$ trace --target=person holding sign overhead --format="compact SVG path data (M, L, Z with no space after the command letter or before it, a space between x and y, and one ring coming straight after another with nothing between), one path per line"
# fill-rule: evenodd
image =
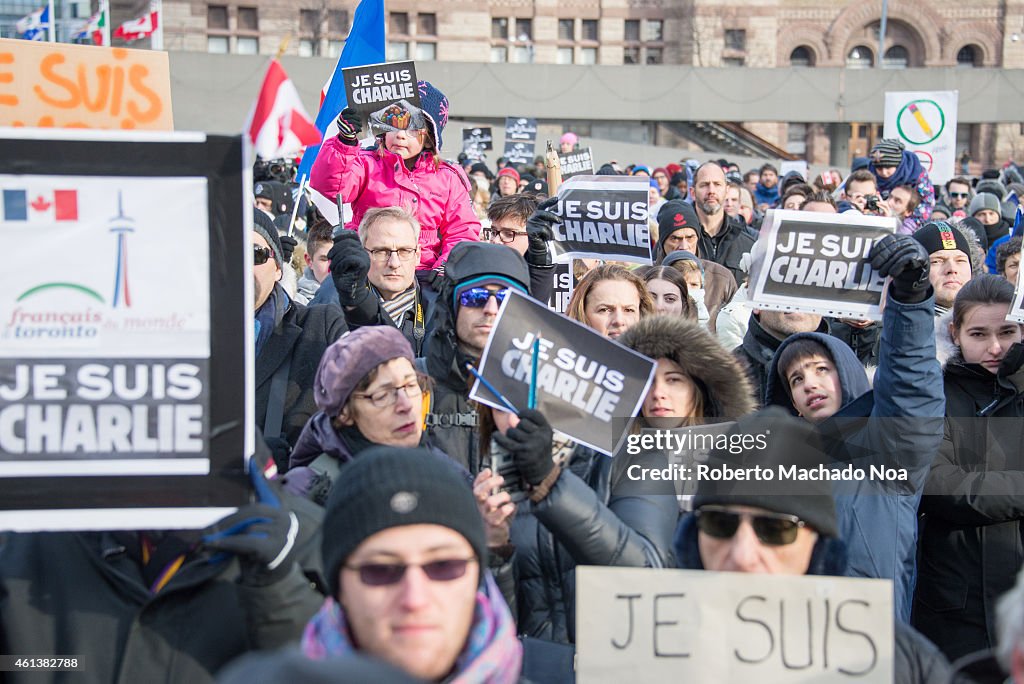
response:
M356 231L366 210L375 207L398 206L413 214L421 224L420 243L421 250L417 271L441 271L454 245L461 241L479 239L480 225L469 196L472 185L460 169L441 159L442 133L448 120L448 99L429 82L420 80L418 86L422 109L401 100L370 116L373 125L384 132L377 136L377 149L359 149L358 138L361 122L353 109L345 108L338 117L339 135L325 141L311 172L310 186L329 199L352 204L352 219L345 227Z

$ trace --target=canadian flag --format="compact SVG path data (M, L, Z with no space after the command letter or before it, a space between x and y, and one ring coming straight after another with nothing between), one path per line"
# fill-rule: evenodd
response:
M119 26L114 32L114 36L127 41L135 41L152 35L157 29L159 25L159 10L155 7L151 6L149 13L136 19L125 22Z
M281 65L276 59L272 59L269 66L256 103L246 125L247 132L257 154L264 159L275 159L293 155L306 146L321 143L322 135L304 109L297 91Z

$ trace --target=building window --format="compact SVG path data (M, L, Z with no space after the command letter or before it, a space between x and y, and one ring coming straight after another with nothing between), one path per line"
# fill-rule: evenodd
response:
M740 57L728 57L722 59L723 66L730 67L743 67L745 63L744 58Z
M389 15L389 35L409 35L409 17L408 13L402 12L391 12Z
M426 36L437 36L437 23L436 14L430 13L421 13L417 15L417 35Z
M340 57L344 47L345 42L338 40L330 40L328 43L328 50L327 57L334 58Z
M300 39L299 44L298 53L300 57L310 57L317 56L318 51L316 46L317 42L309 39Z
M424 42L419 42L416 44L415 57L416 61L432 61L436 60L436 43Z
M258 38L254 37L238 37L236 40L236 53L242 55L259 55Z
M409 59L409 44L406 42L389 42L386 51L386 61L403 61Z
M646 53L646 64L663 64L663 52L662 48L647 48Z
M593 65L597 63L597 48L588 47L590 48L585 47L580 49L580 63L586 65Z
M582 40L589 41L599 41L599 31L598 20L582 20Z
M310 34L315 36L319 35L321 26L321 18L319 10L300 10L300 31L306 34Z
M855 46L848 54L846 60L846 67L852 69L870 68L874 65L873 54L870 49L864 46Z
M573 64L574 51L572 47L559 47L557 50L556 63L562 65L566 65Z
M659 42L663 41L663 20L657 19L659 20L648 20L645 22L646 28L646 40L652 42Z
M504 46L492 46L490 54L490 63L504 63L508 61L508 49Z
M228 30L228 11L227 6L215 5L209 5L207 9L207 26L209 29Z
M625 47L623 55L623 63L628 65L631 64L640 64L640 47Z
M889 48L884 54L882 65L884 69L903 69L907 68L909 60L909 54L905 47L897 45Z
M973 46L968 45L961 48L957 54L957 66L963 68L972 68L978 65L980 61L978 57L980 51Z
M328 10L327 16L328 22L328 29L329 33L339 35L347 35L350 29L348 10Z
M575 40L575 19L558 19L558 40L571 41Z
M507 40L508 38L508 18L492 18L491 23L491 35L492 39Z
M532 45L526 45L524 46L516 46L514 50L514 61L517 63L533 63L533 50Z
M725 43L724 47L729 50L744 51L746 50L746 31L743 29L727 29L725 32Z
M807 46L799 46L791 52L789 60L792 67L809 67L814 66L814 54Z
M624 25L624 40L628 42L638 42L640 39L640 24L639 20L625 20Z
M229 51L229 40L227 36L208 36L207 41L207 50L209 53L220 54L227 54Z
M516 40L521 42L532 41L532 19L516 18Z
M237 29L241 31L252 31L254 32L259 30L258 23L258 15L256 7L239 7L237 17Z
M790 123L787 127L787 133L786 152L801 156L805 155L807 148L808 124L804 123Z

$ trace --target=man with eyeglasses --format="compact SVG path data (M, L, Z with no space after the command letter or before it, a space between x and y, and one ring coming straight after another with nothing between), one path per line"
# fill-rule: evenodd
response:
M680 568L760 574L834 576L850 574L846 565L845 540L841 535L836 503L827 481L782 482L723 482L701 481L693 501L694 513L684 518L677 531L674 546ZM768 409L739 420L729 435L766 435L766 448L750 450L738 456L727 451L712 451L710 464L725 467L759 466L777 471L779 465L813 469L830 462L820 436L810 424L795 420L779 409ZM894 625L894 682L948 682L949 666L940 651L917 631L897 619ZM750 585L756 587L757 578L751 578Z
M284 265L278 232L272 221L262 211L254 210L254 330L256 354L255 369L255 419L272 451L279 469L284 470L287 464L289 451L295 444L306 422L316 410L313 394L314 377L318 362L325 349L346 330L345 318L336 306L306 307L290 298L278 281L282 278Z
M548 211L557 201L553 197L539 203L538 197L531 192L493 199L486 212L491 225L483 230L481 239L491 243L503 245L514 250L524 257L530 271L530 291L532 296L540 301L548 302L553 286L554 269L547 243L554 237L550 226L559 221L558 217Z
M435 382L426 419L428 440L475 476L480 470L476 409L468 398L471 375L465 366L477 364L495 322L501 302L511 288L528 294L529 273L526 262L518 252L500 245L467 241L456 245L452 250L427 327L428 331L424 358L416 360Z

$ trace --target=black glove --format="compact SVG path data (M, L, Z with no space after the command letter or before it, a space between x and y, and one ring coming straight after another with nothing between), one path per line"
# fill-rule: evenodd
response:
M358 145L358 134L361 128L361 123L359 114L349 106L342 110L337 119L337 123L339 131L337 135L339 141L346 145L353 146Z
M282 251L282 260L284 264L290 263L293 254L298 242L293 236L287 235L279 235Z
M206 548L234 554L238 557L241 567L243 583L253 586L265 586L275 583L287 575L291 568L299 523L294 513L286 509L265 504L250 504L240 508L237 512L219 521L214 527L214 532L203 537L202 542Z
M367 277L370 267L370 256L362 245L357 232L350 230L343 230L335 239L332 247L328 253L332 277L342 307L357 307L371 294L367 284Z
M885 236L874 245L869 255L872 267L882 275L892 277L890 288L891 295L896 301L906 304L915 304L924 301L930 294L930 269L929 256L922 245L910 235L900 234L890 234Z
M536 210L528 219L526 225L529 244L525 259L529 265L538 266L551 266L551 259L547 244L555 237L552 228L553 224L560 223L562 218L549 211L558 204L558 197L552 197L539 204Z
M528 409L519 413L520 422L517 426L508 430L507 434L494 433L493 439L511 454L520 473L530 485L536 486L542 483L555 467L552 457L553 432L545 417L539 411Z

